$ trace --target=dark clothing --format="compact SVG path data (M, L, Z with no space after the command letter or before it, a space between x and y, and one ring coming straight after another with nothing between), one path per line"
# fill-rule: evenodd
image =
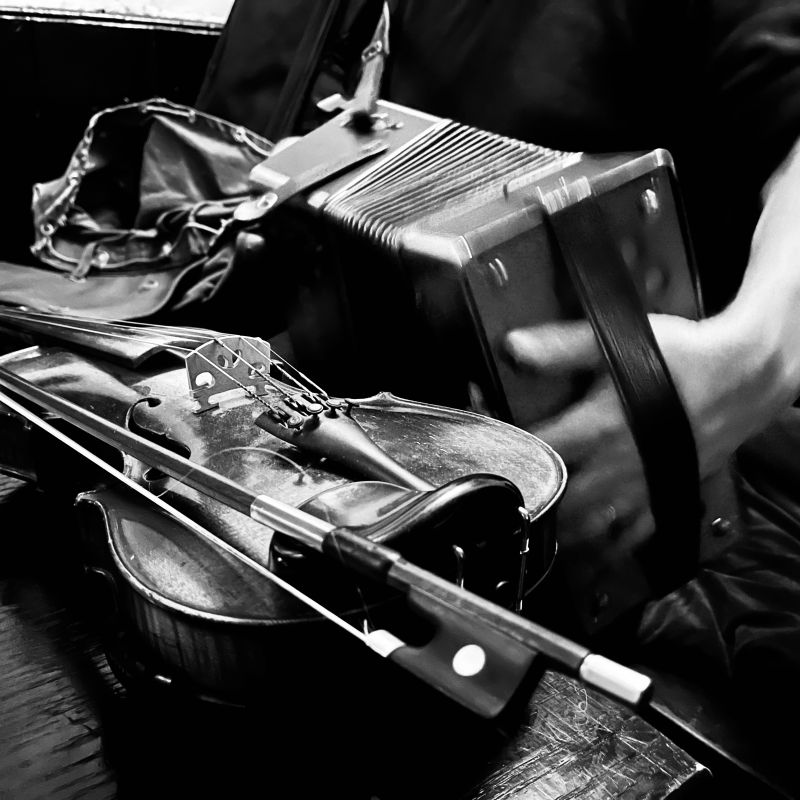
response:
M732 0L696 2L689 0L470 0L456 3L410 0L404 4L400 35L395 37L389 92L398 102L521 139L564 150L621 151L663 147L671 151L685 193L708 309L719 310L738 285L756 218L758 190L800 132L800 3Z
M755 0L394 0L390 63L383 96L414 108L561 150L622 151L664 147L672 152L688 207L709 312L719 310L739 284L758 210L758 190L800 132L800 3ZM309 0L278 2L238 0L198 104L201 108L263 132L312 4ZM359 3L351 3L342 25L346 27Z
M800 2L765 0L401 0L393 5L391 66L383 96L406 105L531 142L564 150L618 151L666 148L673 154L688 210L708 311L718 311L732 298L746 266L750 241L758 215L760 188L800 134ZM749 530L744 542L685 588L648 608L641 636L650 650L696 670L704 663L711 674L727 674L737 683L771 689L766 704L800 702L796 678L800 662L800 415L794 408L782 421L741 449L742 493ZM216 113L236 116L244 107L236 96L253 88L232 83ZM256 35L238 39L238 47L263 63L270 59ZM268 15L265 0L238 0L233 14Z

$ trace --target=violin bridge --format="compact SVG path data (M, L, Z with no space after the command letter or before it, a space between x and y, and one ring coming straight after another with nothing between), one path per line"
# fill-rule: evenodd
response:
M268 343L258 338L232 335L224 335L208 340L186 356L185 365L191 396L198 403L194 412L199 413L217 407L226 407L253 399L267 393L271 360L271 351Z

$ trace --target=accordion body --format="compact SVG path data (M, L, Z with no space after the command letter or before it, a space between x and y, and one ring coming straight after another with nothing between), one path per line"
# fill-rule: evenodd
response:
M390 387L415 398L463 407L473 402L476 389L488 413L525 428L560 409L576 388L516 372L502 354L501 339L510 328L581 317L579 305L543 222L543 203L569 201L570 187L579 184L600 198L607 224L627 263L648 310L695 318L700 314L699 292L669 154L662 150L636 155L591 156L550 150L383 102L389 151L378 159L328 183L288 213L300 212L303 243L298 246L296 220L289 224L291 277L288 329L297 359L334 386L371 393ZM286 236L285 213L279 224Z
M554 377L516 370L503 353L502 340L509 329L582 318L584 313L544 218L548 208L561 207L590 192L598 200L605 224L628 269L646 310L696 318L702 314L700 293L672 161L667 151L592 156L543 148L388 103L382 103L384 154L334 179L270 217L267 230L271 251L290 287L287 293L287 329L296 362L339 392L370 394L386 389L419 400L472 408L526 428L554 415L585 393L595 377L579 371ZM610 549L567 568L575 578L579 615L588 629L601 628L647 597L650 591L633 554ZM707 505L701 553L704 558L722 548L719 537L709 534L709 520L734 513L728 481ZM313 133L321 141L342 136L342 121L335 119ZM250 176L258 183L258 166Z

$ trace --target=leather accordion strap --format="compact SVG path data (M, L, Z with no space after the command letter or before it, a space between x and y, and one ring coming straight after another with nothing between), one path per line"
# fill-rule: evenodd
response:
M672 590L694 574L698 560L702 507L697 453L689 421L657 343L635 284L612 237L596 199L591 196L545 215L553 233L574 286L606 360L620 397L643 464L656 531L640 557L653 589L662 593Z

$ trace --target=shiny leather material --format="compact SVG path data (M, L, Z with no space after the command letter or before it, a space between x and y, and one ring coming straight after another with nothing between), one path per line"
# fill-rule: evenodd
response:
M690 579L695 572L699 555L702 508L698 459L690 423L652 330L633 280L608 229L601 207L594 197L589 197L547 216L560 252L608 365L642 461L655 523L655 533L642 557L646 576L659 594L665 594Z
M228 273L233 256L233 237L222 236L235 208L248 194L247 173L271 151L270 142L238 126L160 98L103 110L93 117L64 174L59 179L34 186L33 209L36 238L32 250L43 266L1 265L0 300L46 310L127 319L146 317L162 309L209 298Z

